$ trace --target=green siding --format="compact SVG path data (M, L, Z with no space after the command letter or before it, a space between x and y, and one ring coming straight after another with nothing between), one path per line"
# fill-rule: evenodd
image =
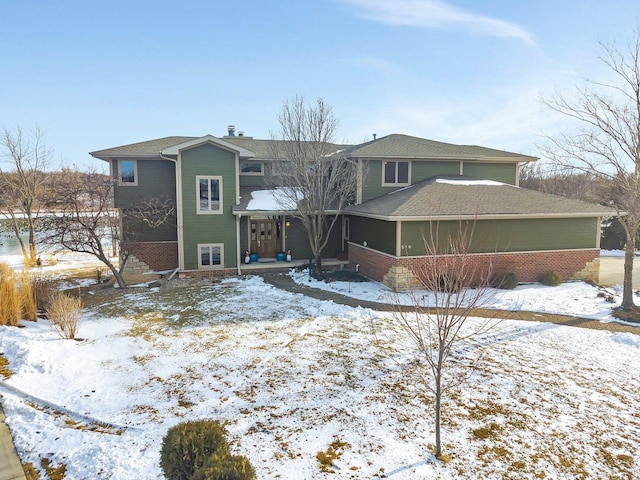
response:
M413 184L437 175L460 175L460 162L458 161L451 162L439 161L413 161L411 167L411 183Z
M367 247L393 255L396 253L395 247L396 243L396 223L392 222L355 216L350 217L350 237L349 241L361 245L367 242Z
M285 233L285 241L286 249L291 250L293 259L308 259L311 255L311 249L309 245L308 235L301 221L298 219L286 216L286 220L291 222L291 226L286 228ZM321 253L323 258L335 258L341 251L342 227L341 219L338 219L331 232L329 240Z
M133 205L137 205L141 200L153 197L167 197L171 199L176 199L175 163L167 160L137 160L138 186L119 186L117 182L118 174L118 160L113 160L113 174L116 181L114 187L114 206L117 208L126 208Z
M209 244L220 243L224 244L224 267L229 268L236 267L238 262L236 240L236 219L231 210L236 201L236 171L235 154L210 144L206 144L181 152L182 198L184 266L186 270L198 270L198 244ZM222 176L222 214L198 214L196 200L196 176Z
M177 223L176 216L172 215L167 222L156 228L150 228L142 222L131 218L127 216L127 209L132 206L137 205L142 201L155 198L160 200L169 199L171 204L175 206L176 191L175 168L175 163L167 160L137 160L138 186L119 186L116 180L114 184L114 207L122 209L123 216L123 240L128 241L140 242L159 241L177 241ZM114 178L118 179L118 160L113 160L112 167Z
M364 162L363 171L365 175L364 176L362 190L362 202L390 193L400 188L396 186L388 187L382 187L382 166L383 162L380 160L369 160Z
M464 162L463 174L472 178L492 180L515 185L517 173L517 163L490 163ZM437 175L460 175L460 161L426 160L411 160L410 179L412 185ZM365 174L362 187L362 202L366 201L389 193L401 187L382 187L382 160L363 160L363 170Z
M473 178L491 180L513 185L516 185L517 171L517 163L486 163L464 162L463 169L463 174Z
M597 218L570 218L568 219L523 219L501 220L485 220L477 221L472 234L471 253L528 251L596 248L599 223ZM426 251L423 238L430 239L430 227L438 229L438 244L443 247L438 251L443 252L448 243L449 235L454 236L461 230L461 224L456 221L442 221L431 224L427 222L402 222L401 245L411 245L410 255L424 255Z

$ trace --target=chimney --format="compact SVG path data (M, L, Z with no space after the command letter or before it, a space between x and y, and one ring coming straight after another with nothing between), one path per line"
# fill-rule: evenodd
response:
M235 125L228 125L228 136L235 136L235 129L236 129Z

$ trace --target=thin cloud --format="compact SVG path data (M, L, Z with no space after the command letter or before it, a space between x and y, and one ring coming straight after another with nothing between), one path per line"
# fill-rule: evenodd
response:
M532 35L522 27L516 24L478 14L452 6L438 0L339 0L345 3L351 4L361 8L361 15L366 19L390 25L419 27L420 28L449 28L458 27L479 35L517 38L531 45L535 43Z

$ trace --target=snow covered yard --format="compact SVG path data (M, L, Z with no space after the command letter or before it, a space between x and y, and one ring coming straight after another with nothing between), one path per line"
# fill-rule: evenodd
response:
M85 341L60 340L45 322L24 322L25 328L0 327L0 351L8 358L13 375L0 386L8 422L23 461L39 465L42 457L67 466L66 479L162 479L158 457L161 441L168 428L183 420L213 418L225 423L234 450L250 458L260 478L304 479L531 478L640 478L640 373L636 367L640 352L640 335L564 327L546 323L504 321L495 331L457 353L452 364L454 375L480 347L485 349L479 370L445 402L443 439L450 464L434 463L428 449L433 439L433 421L430 396L417 386L414 352L390 314L351 308L284 292L252 277L215 283L179 283L166 290L115 291L86 309L78 334ZM331 473L324 472L316 457L333 443L343 445ZM547 291L530 296L565 304L564 285L552 294ZM572 293L584 309L587 302L596 316L607 307L595 300L588 302ZM514 302L524 304L524 292Z

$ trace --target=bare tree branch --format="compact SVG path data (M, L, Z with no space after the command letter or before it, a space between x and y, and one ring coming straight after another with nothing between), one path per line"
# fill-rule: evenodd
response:
M635 242L640 226L640 33L622 50L614 44L601 44L603 53L600 59L612 75L611 81L587 81L586 85L578 86L573 97L557 96L543 101L551 109L575 120L578 128L574 134L564 134L548 138L549 142L544 153L558 165L576 170L596 178L602 193L601 201L617 209L626 237L622 309L634 308L632 285L633 260L635 251Z
M4 129L0 141L2 152L0 159L0 213L8 219L10 227L20 245L23 256L27 264L34 265L37 259L36 242L36 225L43 199L43 185L47 178L46 169L50 166L52 151L47 147L44 132L36 126L32 131L25 133L21 127L17 127L13 130ZM28 240L26 245L21 236L25 229L28 234Z
M310 247L315 259L317 272L321 274L321 260L322 252L339 217L336 213L354 201L357 187L357 169L355 164L340 156L334 141L338 124L330 106L319 98L313 106L307 105L303 97L296 96L291 102L285 102L278 118L280 130L277 135L272 134L271 151L274 161L272 168L273 184L281 185L276 194L276 198L283 210L295 211L294 216L301 221L307 233Z

